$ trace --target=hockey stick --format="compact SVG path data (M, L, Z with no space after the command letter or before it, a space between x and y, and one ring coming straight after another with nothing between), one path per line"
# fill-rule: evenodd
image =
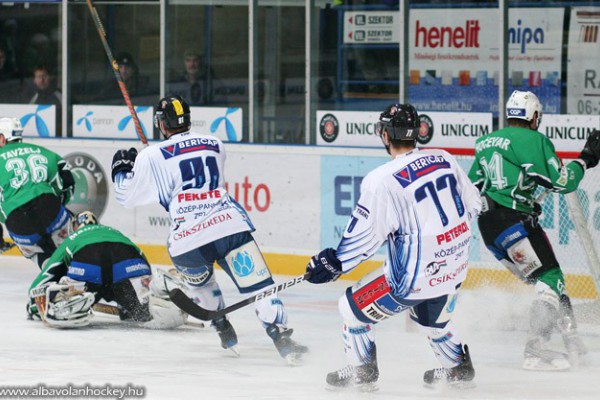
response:
M181 289L176 288L169 290L169 296L173 303L188 314L198 319L206 321L218 319L228 314L249 304L253 303L266 297L277 293L302 282L310 276L310 271L301 276L296 277L291 280L269 288L253 296L225 308L221 310L213 311L202 308L186 295Z
M122 94L133 120L137 134L144 146L149 145L143 131L140 121L131 101L128 91L119 71L117 62L114 58L111 50L106 38L106 33L103 26L97 11L91 0L86 0L93 20L95 24L105 51Z
M93 311L100 313L119 316L119 308L113 305L102 303L97 303L92 306ZM186 325L199 328L204 328L205 326L203 322L198 322L186 321L185 324Z

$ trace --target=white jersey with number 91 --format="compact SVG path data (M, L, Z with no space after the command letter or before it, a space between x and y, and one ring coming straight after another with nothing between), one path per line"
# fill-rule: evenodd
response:
M176 256L235 233L254 230L246 211L225 191L223 170L225 159L225 151L222 143L217 137L190 132L184 132L173 136L162 142L146 148L140 152L135 161L135 165L131 173L118 175L115 184L116 199L120 204L130 208L159 202L170 214L171 226L168 244L170 255Z

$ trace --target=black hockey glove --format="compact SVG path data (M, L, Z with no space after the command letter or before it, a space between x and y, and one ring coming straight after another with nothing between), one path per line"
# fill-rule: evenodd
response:
M587 169L592 168L598 165L600 157L600 130L594 130L589 136L582 151L581 152L578 158L584 161Z
M114 182L117 174L123 172L129 172L133 169L138 152L135 148L131 148L128 150L122 149L117 151L113 157L112 166L111 164L112 174L112 181Z
M336 256L336 251L331 248L323 249L318 255L313 256L307 266L306 272L310 272L310 276L306 279L313 284L318 284L325 283L337 280L342 273L342 265Z

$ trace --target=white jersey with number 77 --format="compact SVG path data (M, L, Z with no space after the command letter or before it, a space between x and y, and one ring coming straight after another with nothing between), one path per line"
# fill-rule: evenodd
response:
M471 220L479 213L481 206L479 191L470 181L454 157L444 150L425 150L416 149L401 155L370 172L361 182L361 194L337 250L337 256L342 263L343 271L347 272L375 253L387 241L387 254L384 269L392 293L399 298L414 299L433 298L456 291L457 285L463 282L467 274L469 251L472 233Z

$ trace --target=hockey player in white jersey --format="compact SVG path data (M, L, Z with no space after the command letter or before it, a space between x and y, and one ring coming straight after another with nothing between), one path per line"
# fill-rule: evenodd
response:
M379 374L373 325L408 309L410 316L424 331L435 354L442 367L426 371L424 377L425 385L445 384L467 386L475 375L468 348L462 341L450 319L456 303L457 293L467 274L469 249L471 238L471 221L479 213L481 206L479 194L453 156L442 150L423 150L415 148L420 122L416 109L411 104L392 104L381 115L376 130L392 160L370 172L362 181L360 197L337 249L327 248L311 258L306 270L312 273L308 279L311 283L323 283L335 280L375 254L382 245L387 242L387 255L384 265L348 289L339 301L339 309L344 322L343 329L344 347L349 363L346 367L328 374L326 380L329 385L336 388L357 386L362 390L375 390Z
M213 272L213 262L217 262L235 283L240 293L253 294L274 283L271 274L251 233L254 229L247 212L226 192L224 174L225 150L222 142L214 136L191 132L190 106L179 96L169 96L160 100L155 113L155 124L166 140L142 150L138 155L135 149L117 151L113 159L112 172L117 202L129 208L155 203L160 203L169 213L171 224L167 247L172 260L184 281L188 296L205 309L219 310L225 307L222 294ZM308 349L290 339L293 330L286 327L287 313L280 299L275 294L255 303L256 313L281 356L293 365ZM236 332L228 319L224 317L212 321L212 325L220 335L222 348L228 348L238 354Z

